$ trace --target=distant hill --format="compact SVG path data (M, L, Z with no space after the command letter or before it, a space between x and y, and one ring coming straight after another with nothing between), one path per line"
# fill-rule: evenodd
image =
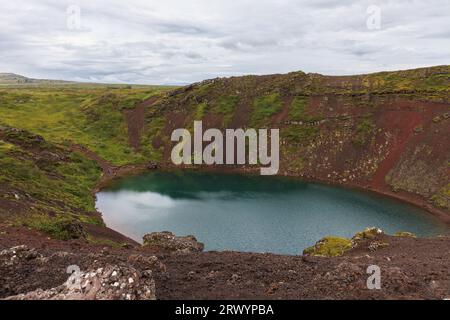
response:
M38 87L42 87L63 86L67 85L71 86L88 87L106 87L112 89L123 88L127 88L150 87L163 89L174 88L179 86L167 85L160 85L138 84L114 83L81 82L61 80L44 79L40 79L30 78L17 74L13 73L0 73L0 86L17 86Z
M19 85L26 84L24 85L35 84L47 84L51 85L51 84L55 85L60 84L74 84L77 82L58 80L38 79L30 78L20 75L12 73L0 73L0 85Z

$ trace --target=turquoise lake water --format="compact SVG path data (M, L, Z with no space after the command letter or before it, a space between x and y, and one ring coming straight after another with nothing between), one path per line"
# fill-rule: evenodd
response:
M147 233L167 230L179 235L195 235L197 239L205 244L205 250L226 250L298 254L324 236L329 235L349 237L366 227L376 226L388 233L394 233L398 231L409 231L421 236L433 236L450 232L448 227L419 208L388 198L358 191L298 181L290 178L234 175L190 172L177 173L171 172L156 172L122 179L109 188L97 194L97 207L103 214L103 218L108 226L138 241Z

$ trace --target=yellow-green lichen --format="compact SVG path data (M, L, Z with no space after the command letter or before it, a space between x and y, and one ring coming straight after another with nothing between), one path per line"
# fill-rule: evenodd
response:
M344 253L352 248L352 241L348 239L339 237L334 237L330 236L322 239L317 242L314 246L307 248L303 251L303 254L308 255L314 256L333 257L340 256L344 254Z

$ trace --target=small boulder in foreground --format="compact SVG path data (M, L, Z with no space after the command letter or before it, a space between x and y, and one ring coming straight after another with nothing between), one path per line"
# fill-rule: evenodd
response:
M155 285L151 270L147 270L142 273L138 271L130 266L116 265L107 265L98 269L85 272L75 270L65 283L57 287L46 290L40 289L26 293L6 298L6 300L156 300Z
M305 249L303 252L304 255L319 256L330 257L334 257L343 255L345 251L352 249L352 241L348 239L344 238L336 237L326 237L316 242L317 243L313 246Z
M156 232L144 235L143 240L143 245L148 246L157 247L170 252L177 252L186 253L199 252L203 251L204 247L203 243L197 241L195 237L191 235L185 236L177 236L167 230L162 232Z

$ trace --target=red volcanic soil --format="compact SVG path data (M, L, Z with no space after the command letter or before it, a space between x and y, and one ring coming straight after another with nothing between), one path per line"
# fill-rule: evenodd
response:
M287 120L289 114L290 108L290 106L293 100L293 97L285 97L283 100L283 109L278 113L273 116L271 120L271 123L275 125L279 124L286 120Z
M154 104L158 97L153 97L140 103L134 108L130 110L126 110L124 114L125 116L128 127L128 138L130 146L136 151L138 151L140 146L140 138L145 126L145 122L146 120L145 116L146 112L146 108Z
M377 118L377 128L379 128L384 132L390 132L393 138L386 153L385 159L380 162L376 171L371 178L370 189L423 207L436 215L446 222L450 222L450 217L447 212L433 206L423 197L417 194L403 190L397 190L393 192L392 187L386 183L386 176L391 172L395 173L396 168L420 147L425 146L432 148L434 155L420 153L412 163L422 161L429 164L431 170L434 163L439 164L437 158L442 158L442 162L445 162L445 157L448 157L448 149L449 137L446 132L449 128L448 126L442 131L433 127L433 118L449 110L448 104L444 104L428 102L421 102L397 99L391 102L383 108L379 110ZM450 167L441 179L445 182L450 176ZM413 171L411 175L416 174Z
M420 113L415 111L401 110L389 110L387 111L383 111L378 121L379 126L388 128L397 132L393 144L388 151L387 157L380 163L377 170L373 176L372 179L371 187L375 189L383 189L386 187L385 178L388 173L399 160L407 145L414 133L413 129L423 121L423 115Z
M146 248L130 243L127 247L115 248L109 246L91 244L82 240L60 241L52 240L43 235L25 228L0 225L0 251L19 244L28 247L25 255L10 259L6 252L0 256L0 298L40 289L46 290L63 284L69 276L66 272L68 266L77 265L84 271L109 265L131 266L141 273L148 269L152 269L155 282L157 299L348 299L441 299L450 298L450 238L420 239L379 235L376 239L360 241L358 246L341 257L331 258L303 256L284 256L271 254L228 252L177 253L169 254L158 252L157 248ZM381 269L381 290L371 290L367 289L367 267L375 264ZM141 262L150 260L155 255L159 263L157 268ZM375 242L384 244L376 248Z

